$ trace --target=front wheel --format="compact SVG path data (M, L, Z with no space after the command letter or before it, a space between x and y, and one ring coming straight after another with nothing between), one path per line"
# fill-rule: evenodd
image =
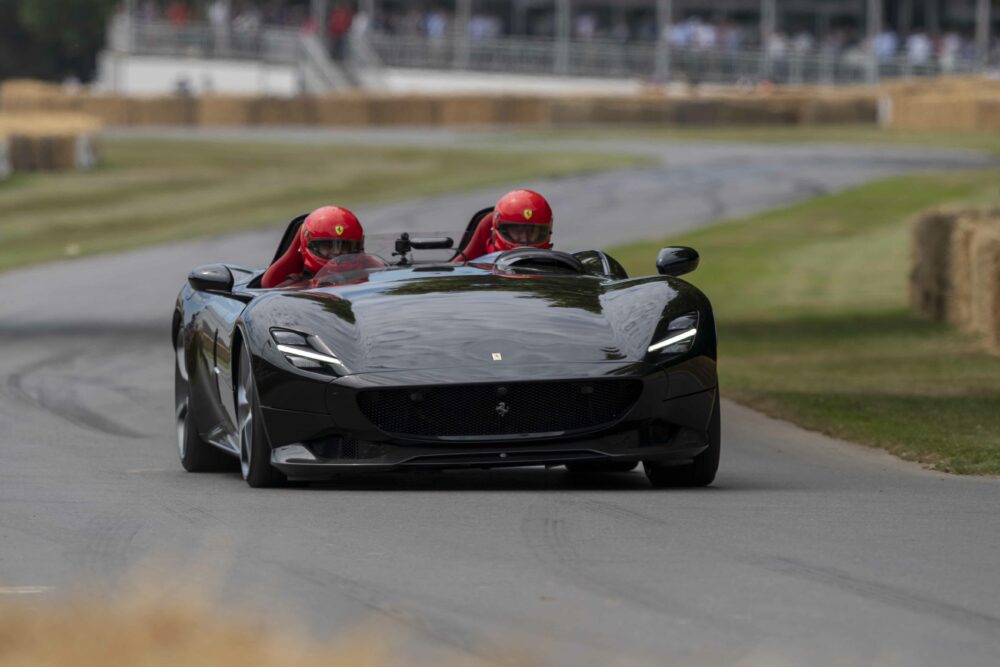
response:
M284 475L270 464L271 451L260 414L256 389L252 371L249 351L244 343L241 349L236 400L240 451L240 465L243 478L252 487L257 488L281 486L287 481Z
M665 465L654 462L644 462L644 467L647 477L653 486L657 488L682 487L702 487L710 485L714 480L719 466L721 446L721 422L719 394L717 390L711 419L708 430L709 446L690 463L678 466Z
M189 472L215 472L233 469L233 462L231 457L203 440L199 435L194 418L189 377L183 335L183 331L179 329L175 337L175 418L178 453L183 467Z

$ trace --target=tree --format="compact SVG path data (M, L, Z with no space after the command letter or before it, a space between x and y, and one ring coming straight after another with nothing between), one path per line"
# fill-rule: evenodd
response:
M20 77L61 80L71 75L83 80L92 80L96 67L96 57L104 45L108 20L115 8L118 0L0 0L0 78Z

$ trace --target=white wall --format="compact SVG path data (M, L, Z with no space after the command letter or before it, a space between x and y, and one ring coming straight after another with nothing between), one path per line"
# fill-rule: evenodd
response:
M411 93L504 93L573 95L582 94L611 94L632 95L642 90L642 84L637 80L623 79L619 80L477 72L461 71L387 68L380 71L359 72L362 85L367 89L386 92Z
M105 52L99 57L97 87L100 91L136 95L158 95L176 93L181 81L186 81L189 89L194 95L209 92L231 94L255 94L275 96L293 96L299 92L299 76L295 67L262 64L257 62L240 60L202 59L179 57L139 56Z

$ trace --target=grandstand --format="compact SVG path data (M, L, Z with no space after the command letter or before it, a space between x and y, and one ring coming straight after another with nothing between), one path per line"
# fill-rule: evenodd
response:
M356 0L347 3L336 0L201 0L192 4L192 20L181 25L170 18L170 9L183 0L134 0L126 4L131 37L116 40L117 50L139 55L182 53L188 57L257 59L280 65L303 62L294 78L300 90L310 91L377 82L384 71L461 72L648 82L827 84L874 83L883 78L978 72L1000 65L997 18L989 0Z

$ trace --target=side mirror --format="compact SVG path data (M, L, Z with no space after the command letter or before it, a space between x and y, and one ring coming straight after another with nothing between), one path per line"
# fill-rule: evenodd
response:
M234 282L234 278L229 268L221 264L214 264L196 268L188 275L188 281L191 287L197 291L206 291L231 292Z
M680 276L693 272L699 266L700 257L697 251L688 247L679 246L677 247L664 247L659 253L656 260L658 274L672 276Z

